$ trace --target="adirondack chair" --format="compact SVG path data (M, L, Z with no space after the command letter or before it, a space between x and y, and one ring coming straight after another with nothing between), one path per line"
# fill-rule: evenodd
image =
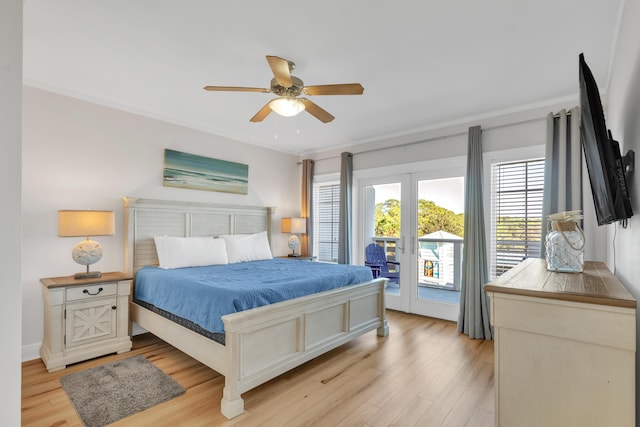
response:
M381 277L388 278L390 282L394 282L399 283L399 279L400 273L399 269L400 263L395 261L388 261L383 248L375 243L370 243L365 249L365 265L369 266L372 270L373 276L375 278ZM389 265L394 266L393 271L390 271Z

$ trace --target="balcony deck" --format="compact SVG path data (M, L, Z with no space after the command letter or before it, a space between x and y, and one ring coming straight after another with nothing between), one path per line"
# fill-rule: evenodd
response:
M460 291L451 289L441 289L428 286L418 285L418 299L425 299L435 301L458 304L460 299ZM387 288L387 294L396 295L400 295L400 289L398 285L394 283L390 283Z

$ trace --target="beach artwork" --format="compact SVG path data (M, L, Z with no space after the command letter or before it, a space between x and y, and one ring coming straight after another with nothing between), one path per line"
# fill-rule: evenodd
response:
M165 149L163 186L239 194L248 194L248 165L211 158Z

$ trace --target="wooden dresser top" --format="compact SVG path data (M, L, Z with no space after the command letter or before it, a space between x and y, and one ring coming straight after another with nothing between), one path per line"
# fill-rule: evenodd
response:
M551 272L546 269L546 263L544 259L535 259L531 258L524 261L484 287L485 291L490 292L518 295L561 300L621 307L636 308L636 300L608 269L603 262L585 261L583 273L563 273Z

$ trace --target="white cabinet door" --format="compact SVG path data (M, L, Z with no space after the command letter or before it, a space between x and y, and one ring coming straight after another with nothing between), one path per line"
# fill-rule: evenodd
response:
M115 337L117 332L117 310L116 297L99 298L86 300L78 303L70 303L66 305L65 322L65 347L68 348L93 342Z

